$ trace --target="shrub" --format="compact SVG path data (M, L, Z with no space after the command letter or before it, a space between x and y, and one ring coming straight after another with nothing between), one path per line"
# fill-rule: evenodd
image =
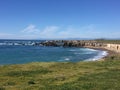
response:
M30 81L28 81L29 86L30 84L34 84L36 83L32 80Z

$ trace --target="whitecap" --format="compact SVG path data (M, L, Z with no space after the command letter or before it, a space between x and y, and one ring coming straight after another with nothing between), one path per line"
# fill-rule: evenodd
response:
M72 50L68 50L71 51L76 51L78 50L70 49Z
M87 53L83 53L86 54L92 54L94 52L85 52Z
M95 61L100 59L108 55L108 52L106 51L100 51L97 56L95 56L92 58L90 58L84 61Z
M89 51L98 51L98 50L87 48L86 48L82 50Z
M77 52L73 53L76 55L85 54L91 54L95 52L89 52L85 51L87 52L80 52L82 53Z
M65 58L64 60L69 61L70 59L69 58Z

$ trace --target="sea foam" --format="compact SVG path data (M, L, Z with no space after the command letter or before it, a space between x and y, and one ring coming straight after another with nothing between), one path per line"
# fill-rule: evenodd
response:
M92 58L90 58L84 61L94 61L99 60L104 57L108 55L108 52L106 51L100 51L97 56L95 56Z

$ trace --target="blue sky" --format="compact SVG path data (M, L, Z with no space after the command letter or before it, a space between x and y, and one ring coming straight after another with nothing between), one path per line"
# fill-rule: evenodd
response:
M0 39L51 39L57 39L62 38L60 39L69 38L120 38L120 0L0 0Z

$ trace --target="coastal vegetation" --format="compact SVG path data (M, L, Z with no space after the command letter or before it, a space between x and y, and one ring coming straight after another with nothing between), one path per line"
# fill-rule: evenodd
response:
M105 43L116 44L120 44L120 40L118 39L119 40L114 40L102 39L96 39L95 41L99 43Z
M92 62L91 61L87 62L78 62L74 63L70 62L60 62L62 63L54 62L48 62L50 63L44 62L35 62L26 64L10 65L1 65L0 68L0 90L119 90L120 88L120 59L119 61L120 57L119 55L108 56L105 60L96 61Z

